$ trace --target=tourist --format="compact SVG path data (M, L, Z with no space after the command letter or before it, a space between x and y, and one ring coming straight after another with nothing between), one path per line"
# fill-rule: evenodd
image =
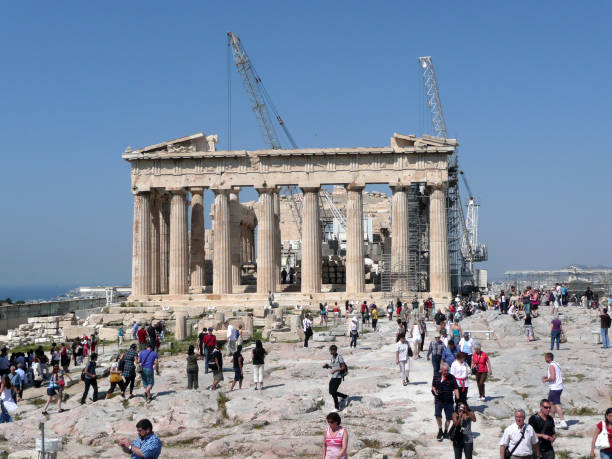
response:
M323 324L324 321L326 326L328 325L327 310L326 305L325 305L322 303L319 304L320 312L320 326L324 325Z
M525 424L525 411L521 409L514 412L515 422L509 426L504 430L502 438L500 442L500 458L532 458L535 452L536 459L540 458L538 444L538 438L532 426ZM508 450L508 455L505 454Z
M144 458L145 459L157 459L161 456L162 444L158 437L153 432L153 427L151 422L147 419L142 419L135 425L138 433L138 438L130 443L128 439L124 438L119 440L119 444L123 449L125 453L130 454L132 459Z
M468 332L465 331L463 337L459 342L459 351L463 352L467 355L466 360L467 364L471 367L472 361L473 346L474 342L471 338Z
M348 435L347 430L341 425L341 416L336 412L330 412L326 418L328 425L324 434L324 439L322 451L322 455L323 459L347 459Z
M207 329L205 326L199 334L198 333L197 343L199 350L200 356L204 356L204 339L207 333Z
M499 297L499 301L500 311L501 314L507 314L507 305L508 305L507 301L507 297L504 290L501 290Z
M339 309L336 301L334 304L333 312L334 318L334 326L337 326L339 317Z
M227 327L226 332L226 337L227 341L226 352L227 356L232 356L236 349L236 343L237 335L235 327L227 321L223 324Z
M333 399L335 410L339 412L340 408L338 398L340 397L344 402L348 397L348 395L338 392L338 389L347 371L347 367L343 357L338 354L336 345L331 345L329 349L331 356L330 364L325 364L324 368L331 369L331 377L329 383L329 392Z
M406 341L404 333L399 338L399 340L396 344L396 364L399 365L400 376L403 384L405 387L409 382L410 361L409 357L411 356L412 352L409 345Z
M597 425L592 439L590 455L591 458L595 458L595 452L596 442L597 438L602 431L605 423L605 427L608 435L608 443L610 447L604 449L600 449L600 459L612 459L612 407L606 410L605 413L604 421L600 421Z
M193 345L190 345L188 349L186 360L187 362L186 370L187 374L187 389L198 389L198 375L199 369L197 359L198 361L198 357L195 353L195 349Z
M68 353L68 349L65 343L61 343L60 358L60 362L62 369L63 367L64 372L68 372L69 365L71 360L69 355Z
M154 350L157 346L158 348L157 341L157 333L152 323L147 323L148 326L146 330L147 334L147 340L149 341L151 349Z
M400 341L399 340L399 338L402 334L405 335L406 333L406 329L401 320L401 319L398 318L396 322L397 322L396 335L396 342Z
M537 289L533 289L530 298L531 310L530 310L532 317L538 317L539 315L538 311L540 302L540 294L538 290Z
M119 364L117 360L111 364L109 378L110 386L106 394L105 399L110 399L111 395L114 391L117 386L119 386L120 393L124 398L125 384L123 378L119 369Z
M366 321L366 316L368 309L366 301L363 301L360 307L360 310L362 318L362 325L365 325Z
M132 326L132 338L133 340L137 340L138 338L138 334L137 336L138 330L139 330L137 321L134 320Z
M270 290L268 293L268 303L269 309L272 309L274 305L274 295Z
M447 363L450 367L453 364L459 351L453 340L449 340L443 351L441 361Z
M551 404L547 399L542 399L540 402L540 411L531 416L529 420L529 424L534 430L538 439L538 446L541 459L554 459L555 457L554 449L552 445L556 438L554 419L550 416Z
M92 354L96 352L97 347L98 343L98 336L97 332L93 331L95 332L92 334L90 346L90 351Z
M359 324L357 317L353 317L350 324L350 330L349 334L351 339L349 348L350 347L352 347L356 348L357 344L357 340L359 336L358 327L358 322Z
M242 345L243 343L243 324L239 324L238 327L238 329L236 335L236 346Z
M155 328L156 334L156 342L158 343L162 340L164 339L164 326L162 322L158 321L154 328ZM159 344L157 346L159 349Z
M547 376L542 377L543 382L548 383L549 389L548 399L551 403L551 410L553 418L555 417L555 411L559 416L560 420L558 424L558 428L568 428L567 424L564 419L561 401L561 396L564 387L563 384L562 371L560 366L554 359L554 355L551 353L545 353L545 360L548 365L547 372Z
M258 391L258 384L260 385L260 389L263 390L263 381L264 367L265 357L267 353L263 347L261 340L256 340L255 347L252 351L253 374L255 387L254 389Z
M25 368L25 364L21 363L19 363L15 371L19 376L21 380L22 384L22 386L24 386L30 383L29 376L27 372L26 374Z
M238 382L239 388L240 390L242 387L242 383L244 378L243 371L243 365L244 359L241 353L243 345L239 344L236 351L233 355L233 361L234 379L231 386L230 391L233 391L236 383Z
M393 314L394 306L392 301L391 300L387 307L387 315L390 321L394 320L393 319Z
M414 359L418 359L420 358L419 354L421 349L422 331L421 327L415 319L412 325L411 330L413 349Z
M205 373L209 373L209 365L210 359L216 347L217 341L214 331L213 327L208 327L208 334L206 334L203 341L204 343L205 367Z
M58 349L56 343L52 343L52 346L50 352L50 356L51 368L52 368L56 365L60 365L60 354ZM2 371L2 362L0 358L0 374ZM7 373L8 375L8 370Z
M129 399L133 398L133 391L135 382L136 374L135 361L137 358L137 347L136 343L132 343L127 351L123 355L120 360L119 367L121 371L121 375L125 380L122 396L125 397L126 390L129 385Z
M600 310L602 311L599 315L600 319L601 335L602 344L602 348L606 349L610 347L609 336L609 329L611 325L611 318L606 307L604 307Z
M302 322L302 325L304 333L304 342L303 347L308 347L308 342L310 338L311 338L313 334L311 317L309 315L305 315L305 316Z
M551 324L551 333L550 350L552 351L556 341L556 349L559 350L561 334L562 334L562 323L558 316L559 315L554 315Z
M150 402L152 399L151 391L154 384L154 370L159 376L158 355L150 341L147 346L147 349L140 352L137 358L137 362L141 364L142 368L141 379L142 377L142 384L145 389L145 398L146 402Z
M146 349L147 337L147 333L143 324L142 326L141 324L140 328L137 333L139 351L145 350Z
M42 369L41 365L37 356L34 356L33 359L32 369L33 375L33 381L34 387L38 388L40 387L43 380L43 376Z
M59 380L59 365L54 365L51 375L50 374L49 384L47 388L47 400L45 405L42 411L42 414L46 415L48 414L47 410L49 405L54 397L57 398L58 412L64 412L65 410L61 408L62 398L60 391Z
M432 392L435 398L435 408L434 412L438 428L437 440L441 441L448 436L448 429L453 413L453 394L455 399L459 399L459 394L457 382L454 376L449 373L449 367L446 363L440 364L440 371L434 374L432 384ZM445 423L444 432L442 429L442 411L444 411L445 417Z
M10 365L10 361L8 355L6 347L3 347L1 352L0 355L0 378L4 376L9 374Z
M93 402L96 402L98 397L98 387L96 377L96 364L98 356L97 353L92 353L90 359L88 363L82 371L82 378L85 384L84 391L81 400L81 405L85 404L85 403L90 387L93 387L93 397L92 395Z
M13 398L16 398L18 403L22 400L23 394L24 380L20 374L16 370L15 366L11 366L9 376L10 381L15 393Z
M458 352L455 359L450 367L450 372L455 378L457 382L459 389L459 399L465 403L467 403L467 397L470 384L469 375L471 374L470 367L467 365L466 360L467 355L462 352Z
M224 380L223 373L223 357L221 351L221 343L217 342L215 345L215 348L211 355L209 365L210 369L213 373L213 383L207 388L210 390L216 390L220 382Z
M532 317L529 313L525 315L524 324L524 330L527 337L529 343L530 342L535 341L533 325L532 324Z
M282 284L286 284L288 272L287 271L284 266L283 269L281 271L281 282Z
M123 343L124 337L124 333L123 326L121 325L118 330L118 343L120 347Z
M439 308L437 311L435 315L434 316L434 320L439 331L442 324L446 319L445 313L444 315Z
M441 335L438 333L436 333L433 340L430 343L427 354L427 360L429 361L431 357L434 374L439 372L440 368L440 364L442 359L442 355L445 348L444 343L441 342Z
M473 347L474 351L471 368L476 378L479 395L479 400L486 401L485 388L485 383L488 375L492 376L492 367L491 362L487 354L482 351L480 342L474 342Z
M80 342L78 338L75 338L72 342L71 346L72 356L74 362L74 366L76 366L78 365L77 360L77 349L80 345Z
M462 333L461 327L458 322L453 319L450 327L452 334L453 341L454 341L456 345L458 345L461 339L461 331Z
M407 330L408 324L410 317L410 312L407 307L402 307L400 313L399 311L398 315L401 320L401 324L402 324L406 333Z
M473 449L473 437L471 427L471 423L476 421L476 417L474 411L471 410L465 401L460 401L457 405L452 417L455 433L452 438L455 457L455 459L461 459L463 454L465 455L465 459L472 459Z
M427 327L424 316L420 316L419 319L419 324L421 331L422 334L420 344L420 351L423 351L424 345L426 338L427 331Z

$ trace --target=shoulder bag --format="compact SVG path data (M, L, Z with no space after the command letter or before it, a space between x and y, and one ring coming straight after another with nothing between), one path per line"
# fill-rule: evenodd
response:
M505 459L510 459L513 454L523 439L524 439L525 433L527 426L523 426L522 433L520 439L512 449L510 452L507 447L505 450Z
M607 428L605 418L603 422L602 420L602 429L600 433L598 435L595 442L595 448L602 449L606 449L610 448L609 435L607 431Z
M135 364L135 369L137 373L142 373L143 369L143 366L141 361L139 361L139 362ZM149 351L149 352L143 360L144 361L146 361L152 351Z

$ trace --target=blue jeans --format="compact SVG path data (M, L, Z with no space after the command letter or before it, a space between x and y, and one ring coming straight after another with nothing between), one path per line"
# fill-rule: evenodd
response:
M558 351L559 349L561 332L560 330L556 330L551 332L551 339L550 350L553 350L553 346L555 341L556 341L556 347Z
M530 314L531 310L531 305L528 301L528 303L524 303L524 310L525 314Z
M605 348L609 348L610 346L609 338L608 333L609 329L607 328L601 328L601 330L602 346Z
M205 346L204 352L205 354L205 373L209 373L209 369L208 366L211 353L208 348L208 346Z
M600 458L603 459L612 459L612 453L611 453L604 451L600 451Z

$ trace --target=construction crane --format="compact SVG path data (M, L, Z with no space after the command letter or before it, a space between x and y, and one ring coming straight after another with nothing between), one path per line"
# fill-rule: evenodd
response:
M459 170L458 155L456 150L449 160L448 166L449 184L447 192L449 251L451 255L451 273L455 278L453 284L459 290L462 283L462 270L466 270L473 280L473 262L486 261L487 255L486 245L478 244L478 206L475 202L473 195L463 172L459 174L470 196L467 208L467 218L464 216L457 175ZM418 58L421 69L427 103L430 111L433 131L435 136L446 139L448 135L440 97L437 79L431 55ZM459 251L456 246L459 242Z
M293 149L298 148L284 121L278 112L269 94L265 88L238 36L231 32L227 32L228 40L228 46L231 46L234 61L238 72L242 76L242 81L249 98L251 106L257 120L260 131L265 141L271 149L282 149L281 141L274 123L271 119L275 118ZM332 195L326 189L321 189L319 195L319 205L321 212L321 220L326 226L333 222L333 218L337 219L342 230L346 231L346 218L334 203ZM297 197L298 193L297 187L293 186L283 187L288 192L291 210L301 239L302 218L301 213L301 203Z

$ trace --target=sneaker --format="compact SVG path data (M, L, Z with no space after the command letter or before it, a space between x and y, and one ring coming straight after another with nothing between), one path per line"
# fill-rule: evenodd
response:
M403 383L404 386L407 386L408 383L407 380L404 380Z
M437 438L437 440L441 442L443 440L444 436L443 432L441 431L443 430L439 430L439 431L436 438Z
M258 390L257 384L254 389L254 390Z
M448 431L445 431L443 434L443 438L446 439L448 439Z
M558 425L559 425L559 428L566 429L568 429L568 426L565 420L561 420Z

